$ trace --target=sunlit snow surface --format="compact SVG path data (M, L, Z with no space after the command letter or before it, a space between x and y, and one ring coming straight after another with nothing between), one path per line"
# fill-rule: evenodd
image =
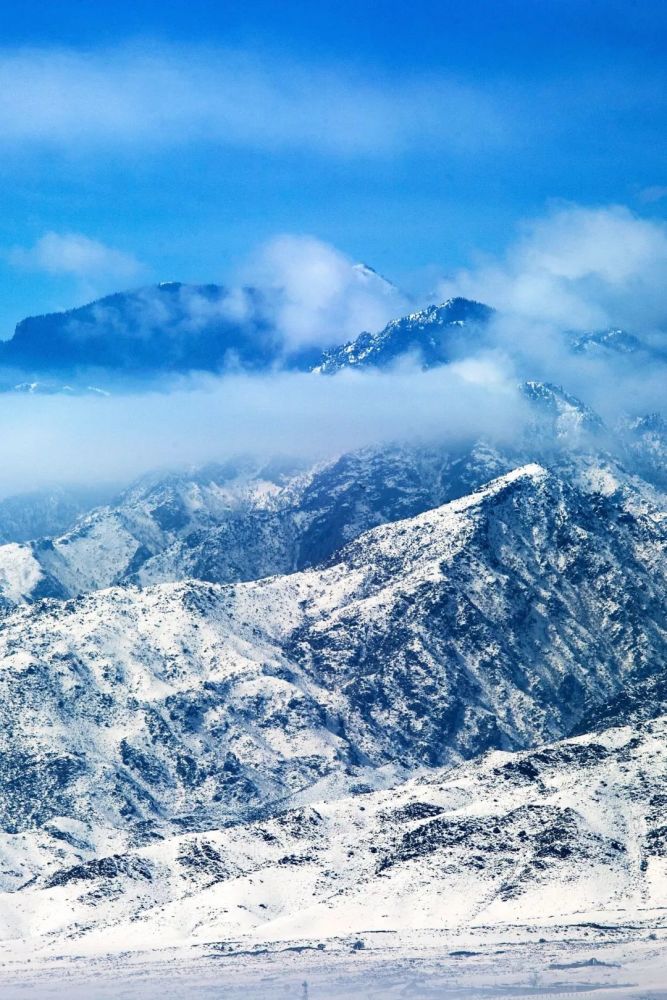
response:
M319 949L292 941L275 950L264 950L240 941L221 946L161 953L148 957L137 953L110 960L57 960L45 966L0 972L0 996L5 1000L49 1000L66 997L75 1000L303 1000L469 1000L591 997L597 1000L667 1000L667 919L663 916L646 922L598 924L588 921L574 927L545 930L525 925L453 935L431 932L400 935L366 933L361 950L356 936L329 941Z

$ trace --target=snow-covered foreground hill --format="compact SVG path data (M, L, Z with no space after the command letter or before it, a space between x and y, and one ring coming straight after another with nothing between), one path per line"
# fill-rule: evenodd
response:
M69 841L35 833L3 837L5 865L13 853L39 860L34 876L0 897L3 949L15 960L208 946L222 957L290 946L351 950L376 947L384 934L389 947L450 932L450 942L487 934L530 937L529 929L541 928L546 938L600 937L599 930L643 929L644 938L660 939L667 897L665 799L667 718L611 730L512 754L495 751L453 769L436 769L384 791L314 802L249 823L171 837L128 852L80 860L86 853Z

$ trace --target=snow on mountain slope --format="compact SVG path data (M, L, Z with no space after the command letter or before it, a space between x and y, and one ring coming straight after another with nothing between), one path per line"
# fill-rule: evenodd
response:
M83 515L68 532L57 538L38 541L0 554L8 563L17 558L34 564L43 584L37 592L5 589L5 604L47 596L72 596L117 584L149 584L195 578L215 582L233 582L289 572L321 562L352 538L378 524L414 515L462 494L512 467L512 459L481 443L459 455L443 448L384 447L346 454L304 470L277 464L270 468L244 461L178 475L151 477L125 492L116 502Z
M554 926L655 919L667 904L666 830L664 820L667 722L664 718L635 727L623 727L514 754L493 752L454 769L437 769L385 791L305 804L247 824L177 835L133 850L104 856L67 839L48 843L43 834L31 832L18 849L30 877L0 893L0 936L16 957L146 950L192 944L227 942L252 949L279 941L309 944L348 936L420 929L488 928L494 925ZM1 856L7 859L16 848L17 837L3 836Z
M36 591L43 579L41 567L28 548L15 543L11 543L0 547L0 593L8 604L18 604Z
M563 736L593 707L617 693L629 677L658 668L665 658L665 519L653 510L634 510L576 490L539 466L527 466L490 483L476 493L416 517L375 528L346 545L325 568L226 587L192 581L140 590L128 587L102 591L76 601L48 601L5 614L0 631L1 826L17 833L69 819L94 828L109 827L120 845L186 829L201 829L252 815L305 789L378 787L410 768L439 765L493 748L518 748Z
M413 355L426 369L450 361L465 346L470 349L470 338L478 335L493 314L493 310L483 304L461 298L453 298L439 305L431 305L407 316L392 321L379 333L363 333L355 340L325 351L313 371L320 374L330 374L348 367L385 367L404 357Z
M639 475L663 491L667 491L667 421L658 413L654 413L626 421L618 428L618 433L626 453L624 460L629 467L634 469Z
M116 584L146 585L191 578L223 583L241 581L307 568L327 559L344 544L373 526L411 516L466 494L494 477L530 461L539 461L594 493L627 489L640 495L652 489L634 474L633 469L659 489L665 480L659 469L662 452L656 445L656 430L623 430L617 440L604 426L600 418L559 386L530 382L523 387L533 415L527 431L512 445L480 441L457 446L429 445L381 446L339 456L309 468L291 463L262 464L245 460L179 474L146 477L111 504L84 515L64 535L31 543L13 557L35 563L40 583L35 593L0 588L0 599L9 604L45 596L73 596Z
M346 731L358 734L363 748L368 730L385 750L436 765L453 749L469 757L491 746L523 746L567 732L588 705L614 692L625 674L664 662L666 634L664 619L667 567L664 544L667 521L661 510L637 508L616 499L581 492L537 466L528 466L492 483L474 494L405 522L382 526L354 541L337 555L337 566L356 571L367 566L366 585L353 599L319 607L291 637L288 653L349 697L355 710Z

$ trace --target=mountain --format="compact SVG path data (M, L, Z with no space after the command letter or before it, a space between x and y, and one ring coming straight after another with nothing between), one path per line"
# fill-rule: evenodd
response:
M635 363L638 360L647 365L658 363L663 364L667 361L667 353L664 346L664 338L642 338L621 328L609 328L571 336L571 346L573 353L597 359L610 360L617 356L628 358L634 356Z
M345 454L311 467L299 468L289 463L232 462L180 474L147 477L109 504L82 515L64 535L42 538L9 550L0 546L0 566L6 566L4 585L0 571L0 604L48 596L69 597L117 584L146 585L191 577L217 583L234 582L298 570L320 562L358 534L378 524L416 514L461 495L513 466L510 458L481 443L462 453L442 448L383 447Z
M0 892L0 939L12 958L206 945L217 957L270 947L361 949L370 935L498 928L536 935L548 923L567 935L633 922L656 933L667 901L665 807L667 532L667 432L660 413L623 419L612 428L562 385L532 379L521 384L522 418L511 443L463 436L458 443L385 444L311 463L247 458L142 479L111 500L55 493L0 503ZM61 363L62 371L12 385L31 394L70 384L84 392L92 357L125 386L151 372L299 367L318 378L346 367L391 367L406 358L427 369L483 345L491 310L460 298L423 310L316 358L287 355L258 292L244 292L241 301L217 286L166 285L112 297L70 313L26 321L0 359L7 369ZM609 333L584 350L625 351L628 340ZM359 267L360 281L382 281L371 269Z
M667 491L667 423L659 413L654 413L622 421L616 430L624 452L624 460L637 474L663 491Z
M538 461L592 493L645 494L663 486L662 450L655 445L661 428L654 418L623 426L617 439L594 412L558 386L529 381L522 388L532 416L512 446L481 440L457 446L420 445L382 446L345 454L312 466L277 460L265 464L245 458L178 474L147 476L110 503L79 517L67 531L9 547L0 545L0 606L48 597L69 598L113 585L147 585L193 578L217 583L238 582L315 566L370 527L413 516L471 492L489 480L523 464ZM658 497L646 501L660 505Z
M362 333L358 338L341 346L325 351L313 370L318 373L331 374L348 367L386 367L406 356L415 358L422 367L429 368L451 361L465 350L469 350L481 333L493 314L493 310L481 303L461 298L453 298L440 305L433 305L402 318L393 320L380 333Z
M217 285L187 285L173 281L128 292L117 293L72 310L27 318L19 323L11 340L0 342L0 369L8 371L6 388L15 388L15 372L28 373L29 378L18 386L41 386L41 391L57 391L62 376L72 376L74 384L66 389L78 388L77 376L81 375L85 382L91 372L138 378L159 374L229 370L265 371L285 361L286 347L272 320L272 308L262 293L252 288L229 290ZM317 354L305 352L289 355L289 366L305 368Z
M506 949L515 936L588 939L583 965L607 933L618 943L635 922L659 956L660 917L665 897L665 840L664 811L666 718L634 727L621 727L515 754L495 752L453 769L436 769L385 791L300 804L262 819L225 828L178 834L140 847L120 851L102 837L96 848L85 841L87 827L72 820L24 834L20 855L6 833L0 841L0 856L13 867L0 894L0 918L6 927L4 943L16 960L79 954L145 952L208 943L214 954L237 962L273 946L276 950L380 948L388 942L396 950L409 931L418 932L422 950L431 934L446 951L454 929L466 929L468 942L484 941L495 926ZM561 942L559 962L566 963L568 954ZM458 960L476 952L462 951Z
M574 336L572 343L572 348L575 353L596 356L607 353L614 354L633 354L647 349L639 338L625 330L618 328L610 328Z
M276 460L266 463L243 459L176 474L147 476L110 503L79 517L68 530L6 549L0 545L0 605L46 597L71 597L113 585L147 585L193 578L220 584L288 573L319 564L358 535L375 526L418 514L469 493L494 477L531 462L540 463L592 493L640 494L659 507L660 498L650 498L651 488L663 489L664 469L660 424L653 418L622 427L618 436L607 429L596 414L560 387L532 381L522 386L531 419L512 445L480 440L455 445L384 445L344 454L315 465Z
M45 536L57 536L71 527L78 518L94 507L108 499L108 491L96 489L74 488L60 488L10 496L0 500L0 545L13 542L23 542Z
M495 748L519 749L564 736L591 709L618 693L629 678L657 671L665 656L665 525L653 512L582 493L535 465L498 478L473 494L417 516L370 530L345 546L324 567L226 587L190 581L138 590L131 587L103 590L77 601L46 601L5 614L0 631L1 828L14 833L71 821L112 830L117 841L138 843L182 829L204 829L245 818L307 788L372 788L411 768L439 766Z
M316 346L292 347L285 338L280 319L285 293L279 289L238 288L165 282L131 291L116 293L71 310L26 318L17 324L13 338L0 342L0 390L36 394L105 394L112 388L135 389L147 378L196 372L266 372L279 369L329 375L348 368L389 368L407 360L426 370L469 355L484 346L494 310L483 303L457 297L394 319L379 331L361 332L354 340L322 350ZM664 350L627 331L612 328L584 333L571 331L567 338L572 354L609 360L638 355L648 362L665 362ZM366 264L351 266L352 286L398 308L407 302L395 286Z
M136 388L145 378L194 372L265 372L280 368L308 372L320 359L321 349L316 346L293 347L285 336L281 319L283 306L293 307L283 288L232 287L164 282L157 285L116 293L71 310L26 318L17 324L13 337L0 343L0 390L42 394L99 393L115 387ZM350 265L348 277L351 291L384 303L380 313L404 307L406 301L397 288L365 264ZM97 387L98 375L103 387Z
M597 435L604 432L604 426L600 417L589 407L576 397L567 392L560 386L539 381L529 380L521 386L523 394L533 405L538 419L546 416L551 422L555 438L578 436L582 434ZM537 425L536 429L538 436L542 428Z

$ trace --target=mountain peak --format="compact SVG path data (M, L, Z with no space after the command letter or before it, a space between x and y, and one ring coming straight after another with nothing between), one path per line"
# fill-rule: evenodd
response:
M388 367L406 357L415 356L424 368L433 367L453 359L461 351L470 346L470 336L480 336L494 312L491 308L479 302L457 297L447 300L439 305L432 304L389 322L385 328L377 334L363 333L356 339L338 347L327 350L313 370L321 374L330 374L348 367Z
M238 297L222 286L212 284L192 285L169 281L107 296L71 310L26 318L18 323L13 338L0 344L0 366L27 374L22 382L42 381L42 375L76 375L83 371L99 370L113 375L148 376L166 372L219 371L234 359L234 365L247 370L266 370L274 365L284 350L282 340L265 316L261 295L252 289L243 289L243 309L239 308Z

